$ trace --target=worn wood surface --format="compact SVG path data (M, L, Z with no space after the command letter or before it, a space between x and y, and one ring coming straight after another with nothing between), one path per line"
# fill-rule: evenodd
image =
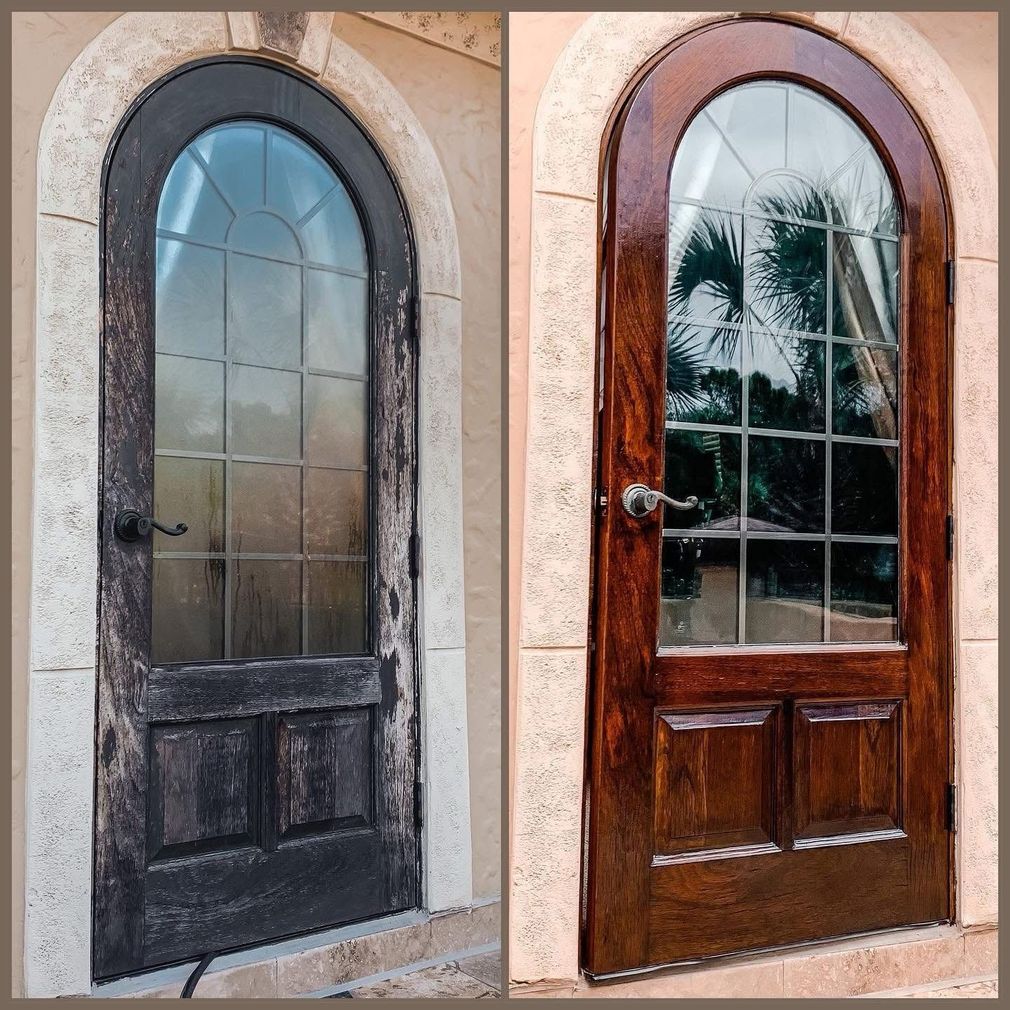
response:
M409 561L416 509L416 364L415 272L409 221L389 170L372 142L344 110L313 84L276 65L239 58L203 61L172 76L151 92L125 122L108 163L103 220L104 371L98 758L96 789L94 975L103 979L204 953L414 907L418 900L419 847L414 798L417 757L416 583ZM235 118L277 121L302 136L332 164L355 202L366 234L371 275L369 555L374 576L368 600L369 642L365 656L222 662L150 668L151 541L124 544L111 535L115 512L130 507L149 515L153 503L154 231L160 187L176 157L191 139L211 125Z
M374 831L347 831L328 836L298 839L268 853L254 846L234 850L225 858L217 854L153 864L147 874L147 895L143 927L147 942L163 963L192 958L196 952L224 949L263 941L265 925L271 937L281 937L320 928L334 913L352 911L354 918L370 918L387 912L381 890L382 852L376 844Z
M293 660L289 659L218 663L213 665L154 668L149 675L148 688L149 717L153 720L201 719L249 715L300 708L308 697L319 707L338 707L378 703L381 699L378 660L373 657L331 658L304 657Z
M591 669L590 794L583 964L595 975L884 927L950 919L950 837L945 827L945 797L951 762L949 568L945 550L945 519L950 503L949 322L944 286L948 218L935 158L911 112L876 71L842 46L810 30L769 20L740 19L696 31L647 68L615 120L607 177L607 231L603 247L605 396L599 436L599 483L611 503L598 519L595 542L594 655ZM866 131L892 176L902 214L901 333L900 621L904 647L882 646L657 650L661 511L634 520L620 508L620 490L634 481L663 487L668 176L677 145L695 112L728 86L767 77L794 80L837 102ZM726 710L761 711L772 708L766 736L722 719ZM669 804L686 804L676 818L657 813L656 789L670 782ZM853 716L849 722L811 721L822 703ZM736 746L724 746L719 734L737 734ZM738 767L729 762L731 753L747 755ZM677 713L692 713L693 729Z

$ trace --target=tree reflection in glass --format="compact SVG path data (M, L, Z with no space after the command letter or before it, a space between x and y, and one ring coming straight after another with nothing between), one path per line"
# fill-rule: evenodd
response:
M666 512L666 530L740 537L739 591L722 580L723 606L747 605L748 619L739 621L744 641L852 640L864 626L869 641L897 633L894 620L861 625L859 593L866 591L866 612L879 613L881 596L897 598L897 564L877 566L875 582L845 568L868 557L898 557L898 212L888 175L868 139L848 117L824 98L798 85L767 81L744 85L719 95L688 127L671 171L666 389L666 493L678 499L697 494L701 505L692 513ZM824 623L796 622L774 599L785 581L768 568L757 621L746 591L748 545L781 535L822 545L815 551L792 550L793 568L805 558L818 559L809 584L824 587L816 607ZM691 577L680 554L681 576L663 581L664 607L681 598L700 601L702 571ZM693 644L684 610L677 621L664 619L662 644ZM887 551L831 550L833 534L851 542L873 536ZM832 637L829 607L844 594L845 623ZM765 545L750 552L774 560L780 553ZM753 128L759 113L765 126Z

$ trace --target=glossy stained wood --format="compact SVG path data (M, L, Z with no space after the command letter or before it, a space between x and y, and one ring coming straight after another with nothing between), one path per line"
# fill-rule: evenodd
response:
M597 978L648 966L950 917L950 853L945 800L951 761L949 587L945 534L950 482L948 309L944 290L948 227L942 184L931 150L911 112L878 73L843 46L810 30L768 19L740 19L700 29L648 67L615 120L609 160L603 246L605 396L599 435L599 484L611 503L597 521L594 584L594 658L591 671L590 801L583 964ZM795 80L835 101L860 125L877 148L893 180L902 215L900 618L903 645L658 649L660 510L638 521L619 506L621 489L634 481L662 487L665 365L667 202L669 172L679 140L696 112L725 88L761 77ZM732 712L774 712L773 755L742 727L736 745L716 746L720 722ZM667 730L688 714L698 728L673 746ZM717 828L734 851L719 853Z
M688 853L712 853L750 845L769 844L776 835L774 826L776 753L778 748L778 707L769 708L696 713L684 712L659 712L656 722L654 809L655 861Z
M374 145L349 115L317 86L278 66L241 58L195 63L151 88L127 117L111 148L106 171L103 220L103 378L98 709L93 963L96 978L106 978L194 956L417 906L419 853L415 800L417 750L416 587L410 561L415 528L416 444L415 270L409 222L391 174ZM150 667L152 546L149 538L127 545L112 536L113 517L124 507L152 513L155 220L162 183L179 152L204 129L229 119L272 120L301 135L333 165L354 198L366 233L371 271L370 471L372 478L369 550L374 574L369 599L371 649L366 656L293 658Z

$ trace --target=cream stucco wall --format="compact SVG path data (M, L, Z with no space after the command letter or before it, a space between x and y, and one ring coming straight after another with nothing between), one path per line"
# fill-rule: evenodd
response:
M509 261L509 611L511 911L511 963L513 979L572 978L577 964L577 897L584 690L589 482L597 169L603 126L624 82L646 58L686 29L718 15L521 13L509 18ZM979 739L994 739L996 674L995 553L986 533L995 521L995 395L991 365L996 356L996 269L994 172L996 149L996 14L981 11L895 15L806 14L795 17L813 19L893 77L934 136L951 185L960 286L955 306L957 358L955 405L956 511L960 523L955 571L957 660L956 727L972 728L957 741L961 828L958 839L958 913L961 924L978 925L995 922L995 746L975 746ZM545 396L529 399L529 383L539 382ZM523 543L537 548L524 558ZM540 865L550 852L550 872ZM531 261L542 265L531 277Z
M460 246L462 292L463 556L465 588L466 688L470 788L473 896L476 901L500 893L499 783L500 779L500 566L499 273L495 268L499 246L500 73L492 64L352 14L338 14L333 21L333 34L361 53L393 83L434 143L448 185ZM13 316L12 321L13 529L12 696L13 950L23 950L25 782L29 652L28 640L31 545L36 277L35 273L36 161L41 124L61 78L86 45L119 16L116 12L59 13L15 13L12 18L13 136ZM14 957L14 992L22 991L22 964ZM483 30L495 31L493 18L487 17Z

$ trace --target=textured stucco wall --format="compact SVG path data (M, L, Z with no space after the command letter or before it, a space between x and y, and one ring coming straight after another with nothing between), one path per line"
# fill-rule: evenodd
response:
M500 397L501 378L500 329L500 73L496 68L350 14L336 14L333 32L376 66L403 95L431 139L445 173L456 216L459 243L463 300L463 472L467 690L474 897L489 897L500 893L501 662Z
M41 123L62 75L86 45L119 15L115 12L67 13L17 13L13 17L12 73L15 85L13 108L14 185L12 370L14 383L12 406L14 456L12 706L13 758L13 950L23 950L25 801L29 653L28 640L31 546L36 276L35 267L36 157ZM488 795L497 797L499 780L500 690L497 617L499 610L498 371L499 277L482 262L474 272L463 269L462 283L467 299L463 341L464 383L470 382L463 407L463 504L466 643L473 658L466 668L471 790L475 807L472 828L474 898L489 897L500 892L497 802L488 817ZM333 33L342 36L345 20L373 64L380 65L385 42L402 48L392 67L410 65L408 76L380 66L403 93L428 133L440 139L438 155L447 177L460 233L481 234L496 251L499 224L498 71L493 66L350 15L339 15ZM453 109L437 99L441 89L470 95L465 128L452 118ZM23 991L22 963L15 957L13 992Z
M27 750L29 588L31 565L31 490L33 453L34 367L36 147L43 119L59 80L80 50L117 16L115 12L68 13L23 12L12 15L11 75L16 83L12 105L12 386L12 708L12 952L12 993L19 994L23 987L22 961L24 910L25 769Z
M571 978L577 970L577 928L588 577L589 468L595 316L596 192L600 143L607 116L633 71L668 41L718 13L512 14L510 15L510 355L510 649L511 911L510 965L514 979ZM996 558L992 532L996 519L996 242L995 238L996 16L990 13L884 14L806 11L789 16L814 21L892 76L934 138L950 184L959 280L955 308L955 510L958 521L955 592L957 774L960 800L957 846L958 920L975 928L996 920L996 654Z

